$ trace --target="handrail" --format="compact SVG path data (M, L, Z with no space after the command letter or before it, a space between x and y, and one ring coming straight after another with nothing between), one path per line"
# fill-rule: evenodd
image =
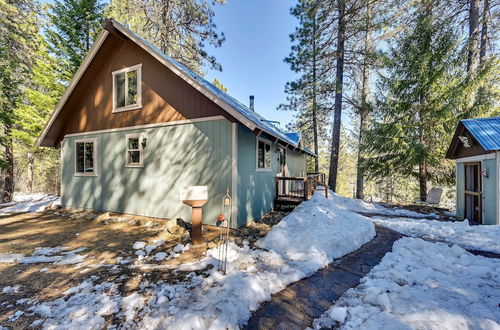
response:
M325 175L321 173L308 173L307 177L276 177L276 198L281 198L286 199L286 198L307 200L311 198L315 191L318 186L325 186L325 196L328 197L328 188L325 182Z

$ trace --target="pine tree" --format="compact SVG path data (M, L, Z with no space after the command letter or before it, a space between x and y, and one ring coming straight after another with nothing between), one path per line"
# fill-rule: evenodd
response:
M380 177L394 173L418 179L420 198L425 201L428 181L439 182L450 182L452 178L452 169L449 163L443 158L457 118L470 115L474 109L467 108L468 100L486 76L486 71L479 73L473 80L469 78L462 65L467 55L460 51L459 38L449 20L436 17L432 1L422 0L415 10L415 19L397 38L395 44L390 46L386 60L386 75L381 76L378 87L382 94L377 105L377 116L378 122L374 123L373 129L368 132L366 149L370 156L366 163L366 169L371 176Z
M225 0L171 0L167 1L157 0L117 0L112 2L111 13L112 17L126 25L136 33L156 46L163 52L196 72L201 73L201 67L206 64L210 67L219 70L223 69L214 56L208 54L205 45L209 44L215 47L220 47L225 39L224 34L218 32L214 19L215 15L212 4L224 4Z
M285 91L288 95L286 104L281 104L277 109L297 111L293 127L303 132L303 140L307 145L311 145L315 153L319 155L319 142L324 136L324 131L328 122L328 111L332 88L331 76L330 71L332 67L328 52L330 52L330 45L324 33L322 33L328 14L324 12L323 2L316 0L300 0L298 4L291 10L291 14L299 19L299 26L294 33L289 36L292 42L292 50L290 54L285 60L290 66L293 71L300 74L298 79L286 84ZM314 172L319 172L319 161L317 157L314 162Z
M50 51L55 54L57 58L64 61L63 79L69 81L77 70L86 54L92 46L94 40L102 28L104 4L99 0L60 0L55 2L49 15L50 24L49 28L45 31L49 45Z
M214 81L213 79L212 84L221 90L221 91L226 92L227 92L227 88L216 78L214 78Z
M58 163L57 151L51 150L47 150L47 148L36 148L35 143L62 94L64 87L58 78L58 72L59 62L49 54L47 43L39 36L38 48L35 56L35 61L32 70L32 78L27 84L20 102L14 110L15 120L15 124L12 134L16 148L16 155L18 159L17 164L20 165L25 159L27 169L24 175L27 179L26 185L29 192L32 192L35 184L35 159L45 158L49 157L52 161L51 163L57 165ZM53 170L49 173L55 177L57 166L52 166ZM46 177L44 181L49 181Z
M0 0L0 122L3 128L3 132L0 136L0 144L4 150L4 155L0 160L0 167L3 171L3 179L4 185L2 197L2 202L11 202L14 190L14 164L12 131L15 119L14 112L22 97L25 83L29 80L31 67L33 63L32 55L36 47L37 23L36 5L31 1L18 0L10 1Z

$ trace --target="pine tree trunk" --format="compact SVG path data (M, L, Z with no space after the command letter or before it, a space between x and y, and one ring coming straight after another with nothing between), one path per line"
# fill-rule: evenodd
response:
M339 156L341 121L343 85L344 72L343 74L344 66L345 27L345 0L338 0L338 22L337 45L336 81L334 111L334 118L332 140L329 175L328 185L335 193L336 189Z
M364 174L363 170L364 154L362 148L364 141L364 133L367 128L368 113L370 109L368 107L367 100L369 88L369 67L368 57L371 47L371 36L370 32L371 16L371 10L369 2L371 0L367 0L366 5L367 15L365 31L364 50L364 55L362 73L361 107L359 112L360 116L360 124L358 138L357 172L356 183L356 198L360 199L364 199Z
M317 115L317 70L316 63L317 65L316 46L316 17L314 17L313 22L313 90L312 115L313 131L313 135L314 151L317 156L318 154L318 138ZM315 157L314 162L314 169L315 173L319 173L319 161L318 157ZM313 15L316 15L315 11Z
M479 49L479 0L469 0L469 45L467 67L467 71L470 77L476 72L477 64Z
M5 123L4 131L6 140L5 141L5 155L4 155L7 168L4 171L4 186L2 200L3 203L7 203L12 202L14 190L14 169L13 148L13 144L11 134L11 126Z
M427 176L426 163L424 162L424 163L419 165L419 172L418 176L419 182L419 188L420 200L425 203L427 196Z
M28 162L28 166L27 171L28 171L27 176L27 186L29 193L32 193L33 191L34 179L34 156L32 152L28 152L27 157Z
M484 62L486 56L488 37L489 5L489 0L484 0L483 14L482 21L481 40L480 44L479 61L479 66L482 66Z

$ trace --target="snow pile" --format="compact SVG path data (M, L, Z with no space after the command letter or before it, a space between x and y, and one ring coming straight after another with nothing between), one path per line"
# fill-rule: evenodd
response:
M166 242L159 239L154 241L154 243L149 245L148 246L146 242L138 241L133 244L133 249L136 249L135 253L138 257L137 260L141 261L149 257L152 252L161 246ZM191 248L189 243L185 245L181 244L176 245L172 250L170 254L166 252L159 252L153 255L152 258L153 260L158 261L169 260L167 259L175 258L179 256L181 252L186 252Z
M65 296L54 301L41 303L29 308L29 311L44 317L46 319L43 325L45 329L51 328L58 329L100 329L104 327L105 323L105 317L114 314L119 311L122 300L118 293L117 285L112 283L105 282L100 284L95 284L90 280L86 280L79 285L68 290L64 294Z
M470 226L467 220L463 222L444 222L429 220L394 218L390 219L380 218L374 218L371 220L380 225L396 231L407 236L418 237L457 244L464 248L469 249L500 253L500 225L482 226Z
M85 255L77 254L86 250L84 247L69 251L68 247L56 246L58 247L37 247L31 256L25 256L22 254L14 254L8 253L0 254L0 263L20 263L24 264L45 263L53 263L61 265L77 264L83 262Z
M498 313L498 304L500 300L500 260L473 255L456 245L450 247L444 243L434 243L412 238L402 238L394 244L392 253L386 254L379 265L375 266L369 274L363 278L357 287L347 291L332 308L313 323L316 329L323 327L329 328L340 323L343 329L494 329L500 328L500 313Z
M351 211L345 203L341 203L337 196L328 199L318 192L309 200L302 203L291 213L284 218L262 239L256 242L257 246L269 250L274 250L286 259L296 263L300 263L300 267L308 276L332 261L356 250L364 244L372 240L375 236L375 229L373 224L363 216Z
M355 212L361 212L381 214L392 216L408 217L413 218L440 218L437 214L433 213L428 214L416 212L400 208L390 208L374 203L372 203L359 199L348 198L340 196L337 194L329 191L329 199L335 203L339 209L349 210Z
M20 193L15 193L13 197L13 202L11 203L0 204L1 209L0 207L0 213L12 213L35 212L39 212L44 211L46 207L53 203L60 203L60 198L53 195L49 195L41 193L30 194Z

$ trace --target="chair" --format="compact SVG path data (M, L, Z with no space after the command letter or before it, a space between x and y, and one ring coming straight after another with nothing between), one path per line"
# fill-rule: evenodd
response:
M421 201L417 201L418 205L422 206L421 212L434 213L436 212L436 207L438 207L441 201L441 197L443 192L443 188L432 187L429 191L426 198L425 202Z

